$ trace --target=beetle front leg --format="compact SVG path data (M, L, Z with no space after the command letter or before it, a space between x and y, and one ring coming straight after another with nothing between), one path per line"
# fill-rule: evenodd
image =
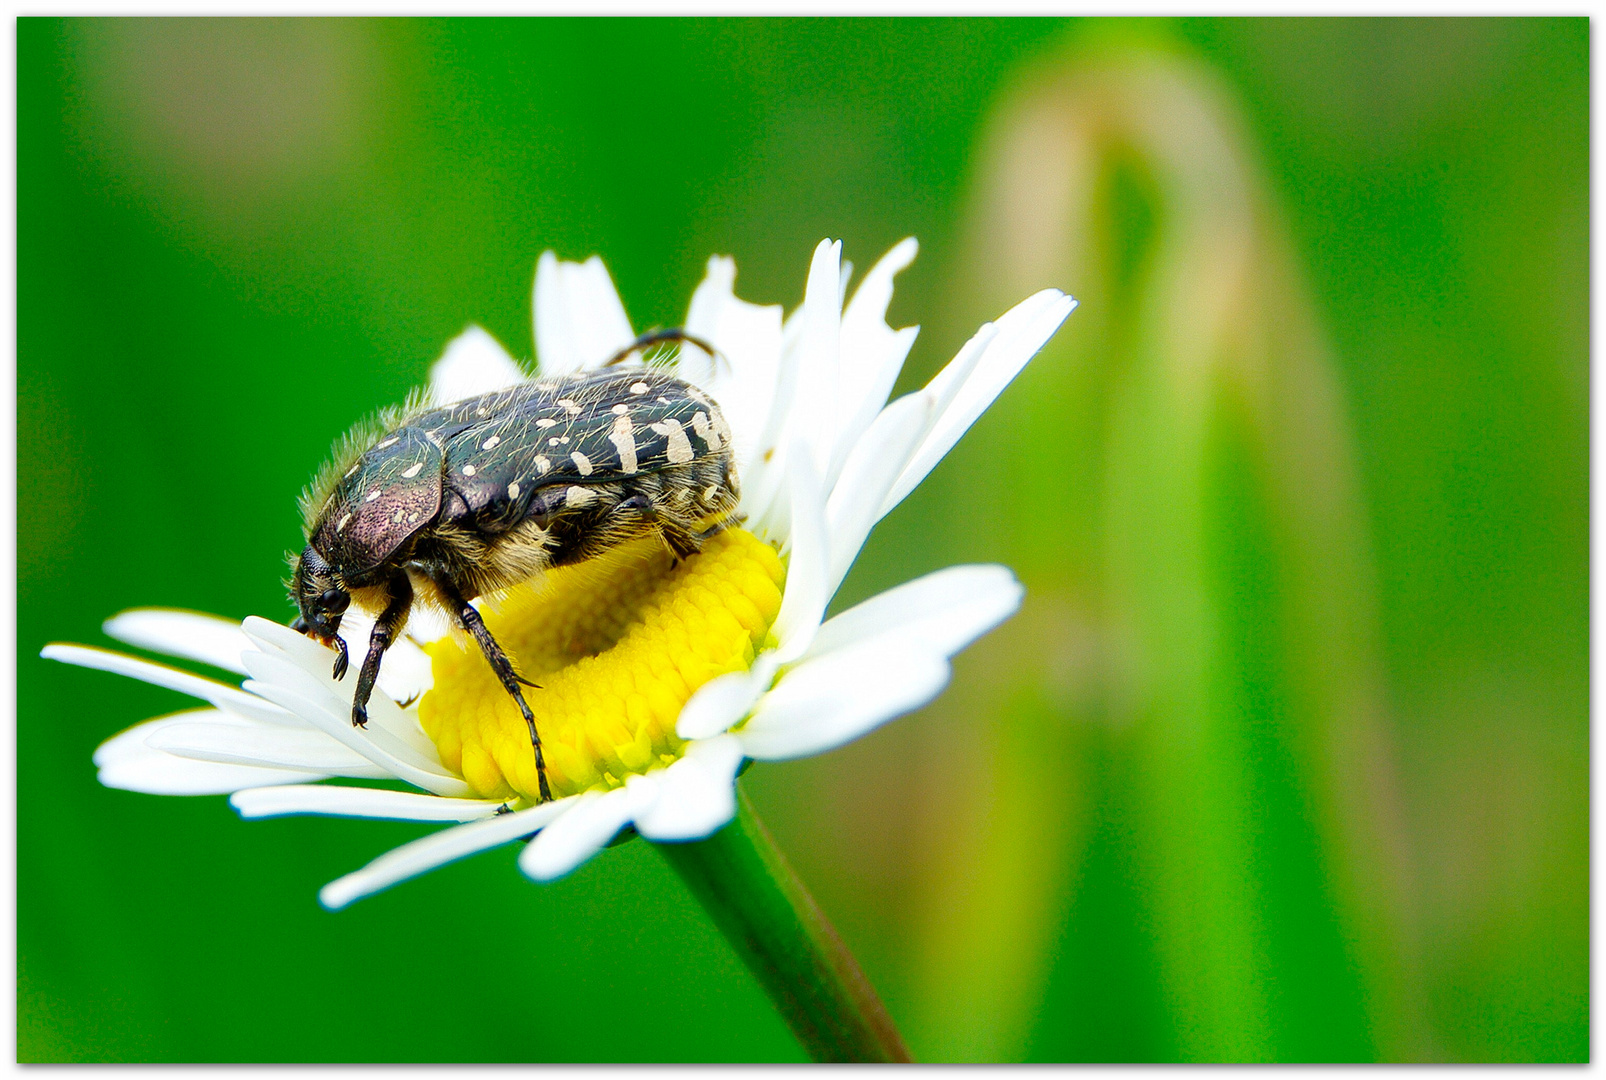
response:
M413 597L412 586L405 572L398 571L386 581L385 586L389 599L371 632L369 648L360 671L353 700L352 721L354 726L367 727L367 704L371 697L385 652L405 625Z
M535 758L540 802L552 801L552 797L547 778L543 749L533 715L522 694L520 684L532 686L538 685L521 678L515 670L511 661L490 632L479 613L462 595L452 582L436 579L436 585L453 610L462 628L474 638L507 692L514 700L526 722Z

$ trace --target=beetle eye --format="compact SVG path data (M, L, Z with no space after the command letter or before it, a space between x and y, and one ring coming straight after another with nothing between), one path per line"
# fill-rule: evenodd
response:
M348 606L350 598L348 594L338 589L330 589L323 592L319 597L319 604L322 609L331 613L338 614L344 612Z

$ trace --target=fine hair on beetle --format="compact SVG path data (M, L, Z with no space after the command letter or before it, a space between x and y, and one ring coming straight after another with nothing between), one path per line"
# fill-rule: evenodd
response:
M529 726L542 802L551 798L539 734L521 688L536 686L521 678L471 602L524 582L553 567L582 563L646 535L656 534L676 561L696 554L706 539L733 523L740 496L729 427L717 404L697 387L650 366L615 366L650 345L687 342L717 358L713 349L676 329L647 334L594 371L538 379L439 406L421 392L348 433L300 500L308 545L294 559L289 588L300 613L294 628L335 649L334 675L343 679L349 660L338 627L350 604L376 615L353 695L352 721L362 727L384 652L400 634L415 602L441 609L476 642Z

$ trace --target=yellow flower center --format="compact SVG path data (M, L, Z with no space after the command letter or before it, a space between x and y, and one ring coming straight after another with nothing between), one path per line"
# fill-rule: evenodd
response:
M779 610L785 570L774 550L744 530L731 528L706 541L702 552L673 566L661 541L649 537L582 564L550 571L541 580L510 590L482 610L487 625L523 677L541 686L523 689L542 740L549 784L554 797L621 786L627 777L673 763L685 744L675 733L677 718L690 695L715 676L750 666ZM527 725L474 642L460 634L429 645L435 685L419 702L419 719L446 766L460 773L479 797L536 800L539 785Z

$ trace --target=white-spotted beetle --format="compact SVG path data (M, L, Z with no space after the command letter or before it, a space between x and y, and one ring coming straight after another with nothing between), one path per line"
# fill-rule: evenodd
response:
M666 341L687 342L713 355L711 347L676 330L647 334L593 372L533 381L442 406L413 403L352 434L302 499L308 544L296 561L290 587L301 614L293 627L337 650L333 675L343 679L349 660L337 628L352 600L378 613L354 691L352 722L361 727L384 653L402 631L414 601L439 605L476 641L528 724L542 801L551 800L540 737L519 685L535 686L520 677L469 601L528 580L545 569L591 558L654 530L678 559L695 554L705 539L729 523L740 498L728 426L717 404L696 387L649 367L613 366L649 345Z

